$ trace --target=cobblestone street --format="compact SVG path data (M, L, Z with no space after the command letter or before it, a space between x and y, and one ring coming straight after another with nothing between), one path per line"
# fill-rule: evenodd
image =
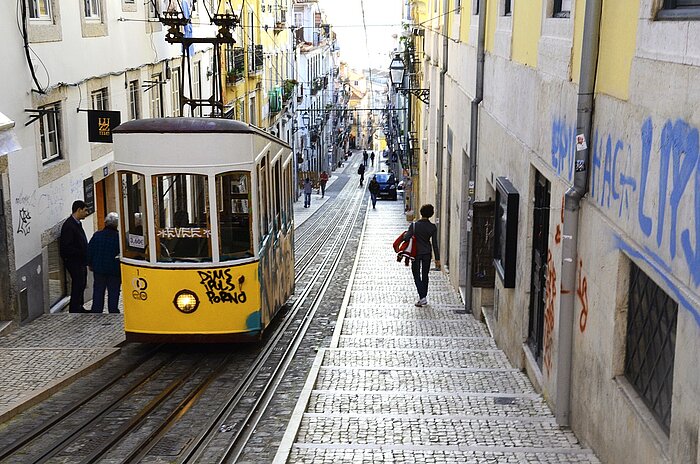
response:
M369 210L358 257L330 349L320 349L275 460L276 463L400 462L443 463L451 462L498 463L598 463L593 452L580 444L572 432L557 426L550 411L523 373L511 367L503 352L497 348L485 325L464 313L460 299L441 272L431 271L427 307L414 307L417 297L410 269L395 261L390 242L406 227L401 202L379 202L376 210Z

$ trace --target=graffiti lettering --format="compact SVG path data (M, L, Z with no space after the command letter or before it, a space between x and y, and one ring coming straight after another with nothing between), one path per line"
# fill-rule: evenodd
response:
M18 234L28 235L30 232L31 217L29 211L23 208L19 212L19 216L20 220L17 231Z
M587 277L583 275L583 261L579 258L579 272L577 290L577 294L581 303L582 307L581 312L579 319L579 327L582 334L585 330L587 325L588 314L589 310L587 292Z
M543 350L543 364L547 373L551 372L552 362L553 335L554 329L554 309L557 291L556 282L556 271L552 256L551 250L548 250L547 261L547 273L545 295L544 335Z
M552 165L560 176L568 166L567 175L568 180L572 180L573 176L573 169L576 150L575 137L576 133L575 126L568 126L565 119L559 119L555 118L552 125L552 138L551 159Z
M658 257L660 266L672 269L671 263L681 254L695 287L700 286L700 151L699 130L680 119L668 120L656 126L650 116L640 126L640 137L630 143L612 134L601 134L597 129L592 138L590 193L592 199L602 208L617 212L619 218L626 220L629 227L637 229L648 239L641 247ZM575 128L567 125L564 119L554 117L552 127L552 139L551 160L552 166L558 174L571 180L571 170L565 170L567 164L572 165L574 153Z
M241 275L235 282L230 269L216 269L218 270L198 271L200 282L204 287L210 303L216 304L221 303L245 303L247 299L246 295L242 288L245 278Z
M231 292L222 290L217 292L211 291L207 291L206 294L210 302L215 304L220 303L245 303L247 299L245 292Z

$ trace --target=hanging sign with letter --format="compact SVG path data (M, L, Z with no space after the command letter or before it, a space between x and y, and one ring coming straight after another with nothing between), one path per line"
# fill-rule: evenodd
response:
M112 130L120 124L120 111L88 110L88 126L89 142L112 143Z

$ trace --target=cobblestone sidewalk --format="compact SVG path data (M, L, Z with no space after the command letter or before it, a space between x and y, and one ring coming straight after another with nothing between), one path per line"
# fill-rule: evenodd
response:
M524 374L512 368L483 325L470 315L461 314L462 303L441 272L430 272L429 306L414 307L417 296L410 269L395 261L390 242L406 227L401 202L379 202L376 210L370 210L355 270L331 347L320 350L274 463L335 463L382 462L449 463L598 463L595 455L581 445L571 431L558 427L550 411Z
M60 313L42 316L29 324L7 335L0 336L0 417L0 421L11 417L44 399L63 385L84 374L88 368L97 366L120 350L116 347L124 340L123 329L123 316L119 314L78 314Z

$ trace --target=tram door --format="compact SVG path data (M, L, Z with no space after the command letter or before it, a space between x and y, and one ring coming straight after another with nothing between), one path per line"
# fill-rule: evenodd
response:
M537 171L535 182L535 196L533 230L533 238L529 319L528 344L540 368L542 367L543 354L544 318L546 299L548 239L548 230L550 215L550 182Z
M104 227L104 220L106 215L110 212L117 212L117 204L115 196L115 174L111 174L95 183L95 213L97 216L98 231Z

